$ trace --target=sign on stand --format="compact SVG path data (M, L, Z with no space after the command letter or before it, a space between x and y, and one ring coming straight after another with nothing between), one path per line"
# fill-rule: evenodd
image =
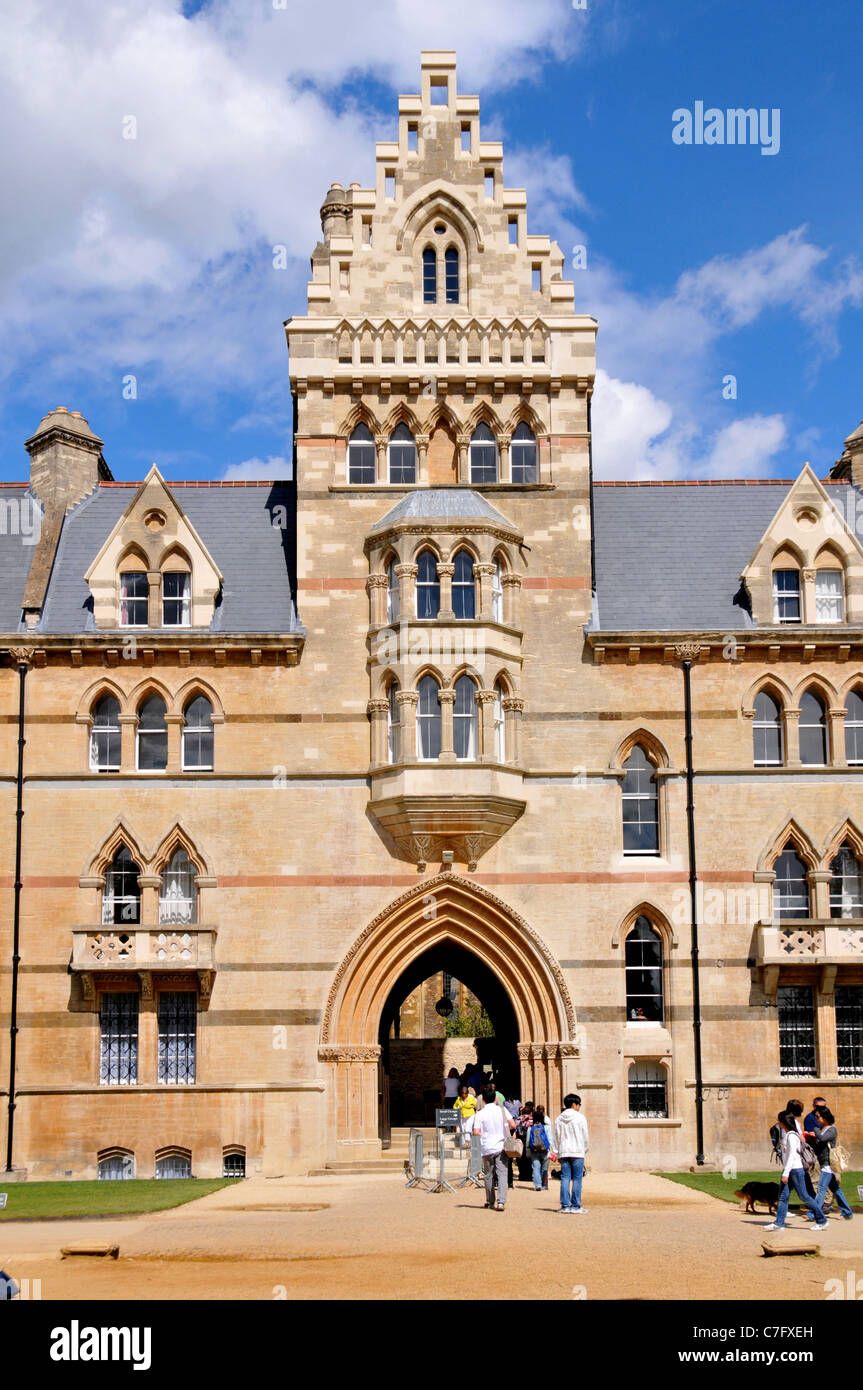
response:
M459 1114L453 1109L436 1109L435 1127L438 1133L439 1169L438 1180L430 1190L435 1193L442 1192L454 1193L455 1189L445 1178L445 1163L446 1135L456 1133L460 1128L460 1121Z

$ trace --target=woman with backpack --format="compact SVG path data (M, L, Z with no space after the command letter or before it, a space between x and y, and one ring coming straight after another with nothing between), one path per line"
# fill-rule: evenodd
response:
M818 1106L814 1110L821 1125L814 1146L821 1172L816 1199L821 1206L829 1188L833 1194L844 1219L848 1220L853 1219L853 1211L841 1189L840 1180L841 1169L837 1157L833 1161L836 1167L831 1162L831 1156L837 1148L838 1138L834 1116L827 1106Z
M817 1230L825 1230L828 1224L819 1200L808 1196L804 1179L810 1165L808 1160L812 1152L798 1127L795 1115L787 1111L778 1113L778 1121L780 1126L783 1169L781 1180L780 1195L774 1222L763 1228L769 1231L784 1230L791 1192L795 1191L800 1202L813 1212Z
M552 1147L551 1132L542 1106L536 1106L533 1112L532 1121L527 1131L527 1140L524 1150L531 1160L533 1181L536 1191L547 1191L549 1160Z

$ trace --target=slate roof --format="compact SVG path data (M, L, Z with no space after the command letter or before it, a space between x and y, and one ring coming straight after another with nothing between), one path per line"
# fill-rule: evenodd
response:
M594 485L594 519L597 607L592 627L607 631L688 630L735 630L754 626L745 608L733 602L740 588L740 576L794 481L760 482ZM826 484L827 493L842 503L848 484Z
M515 529L480 493L468 488L422 488L411 492L400 501L373 526L371 530L377 530L398 521L412 519L479 519L486 520Z
M37 504L26 486L0 486L0 577L0 632L17 632L21 621L23 596L35 548L36 528L39 514L36 510Z
M250 484L211 487L167 483L223 575L222 600L217 604L211 629L228 633L302 633L291 594L290 558L294 548L295 503L291 484L274 482L265 486ZM95 631L85 572L135 495L139 485L101 485L66 516L38 631L50 634L68 634ZM287 518L288 530L272 524L274 507L285 507L276 520ZM20 594L15 624L20 617Z

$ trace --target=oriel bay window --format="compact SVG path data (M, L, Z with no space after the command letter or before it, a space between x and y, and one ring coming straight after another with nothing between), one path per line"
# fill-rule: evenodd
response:
M459 550L454 557L454 572L452 578L452 607L456 619L474 619L476 615L476 587L474 577L474 565L473 558L467 551Z
M478 710L476 700L476 687L469 676L463 675L455 683L455 698L453 706L453 735L455 756L459 760L473 761L477 759L478 729Z
M437 573L437 563L435 555L430 550L423 550L417 558L416 592L416 615L418 619L436 619L440 609L440 585Z
M93 706L90 736L90 770L97 772L119 772L121 761L121 729L119 721L120 709L119 701L113 695L105 695Z
M197 994L191 990L179 991L160 991L158 998L158 1082L169 1085L186 1085L195 1083L196 1058Z
M442 729L441 708L438 695L439 687L433 676L426 675L419 681L416 717L417 756L420 760L436 760L441 752L442 742Z
M100 1085L132 1085L137 1083L138 1069L138 1033L139 999L136 991L102 992L100 998ZM125 1174L112 1174L109 1176L125 1176Z
M623 765L624 773L622 788L623 818L623 854L640 855L659 855L659 843L658 793L654 766L641 746L637 743Z

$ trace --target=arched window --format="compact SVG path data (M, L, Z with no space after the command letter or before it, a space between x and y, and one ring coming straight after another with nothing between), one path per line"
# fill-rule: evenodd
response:
M119 722L120 706L119 702L113 695L106 695L97 701L92 710L92 722L90 734L90 770L98 772L119 772L121 759L121 730Z
M424 249L422 256L423 300L426 303L436 303L437 297L437 258L435 249L429 246Z
M447 303L459 303L459 254L457 249L453 247L448 247L445 253L445 298Z
M197 695L185 705L182 738L182 770L211 771L214 766L214 738L211 703L205 696Z
M802 696L800 702L799 735L800 761L805 765L826 765L828 760L827 730L824 705L818 696L812 691L807 691Z
M472 484L484 484L498 482L498 456L496 440L490 428L485 422L481 422L474 431L470 443L470 480Z
M492 620L499 623L503 623L503 570L499 559L495 557L491 588L492 610Z
M376 480L376 449L373 437L368 427L364 422L360 422L353 431L348 444L348 482L352 484L374 484Z
M455 755L458 760L474 761L477 757L478 741L478 709L476 701L476 688L471 678L464 674L455 683L455 699L453 707L453 734Z
M819 624L841 623L844 619L844 599L842 570L835 568L820 568L815 573L815 622Z
M167 740L166 707L164 700L159 695L153 695L143 702L138 712L137 747L137 766L140 771L161 771L167 767Z
M400 706L398 701L399 685L394 680L389 687L388 696L387 728L388 740L388 759L391 764L399 762L400 752Z
M418 619L437 619L440 607L440 588L437 572L437 562L434 553L425 549L419 555L417 561L418 570L416 578L416 610Z
M147 572L138 570L127 570L119 575L119 626L148 626L149 586Z
M846 760L849 765L856 765L863 764L863 694L858 690L853 690L848 693L845 702L845 742Z
M774 623L801 623L800 573L798 569L773 569Z
M831 862L830 909L832 918L863 918L863 876L861 876L861 866L850 844L845 841Z
M185 1149L175 1148L168 1150L164 1150L157 1153L155 1164L155 1175L157 1179L188 1179L192 1177L191 1152Z
M441 711L438 696L438 685L432 676L426 675L419 681L416 722L417 728L417 757L422 760L437 760L441 750Z
M182 847L176 849L162 873L159 900L159 923L187 924L197 922L197 890L195 882L197 870Z
M792 846L788 845L779 856L773 866L776 876L773 887L773 907L774 917L778 919L799 918L808 918L810 914L810 897L806 866Z
M494 744L495 760L499 763L504 763L506 759L506 728L505 713L503 704L504 694L501 684L497 682L494 688Z
M102 1152L97 1156L98 1170L98 1180L129 1180L135 1178L135 1160L133 1151L118 1148Z
M644 915L638 917L625 942L626 1018L628 1022L642 1022L662 1023L664 1018L663 995L663 957L661 937Z
M246 1150L244 1146L238 1145L231 1145L223 1147L223 1177L230 1178L244 1178L246 1174Z
M387 622L392 623L398 621L400 609L400 588L398 576L396 572L397 558L393 555L389 561L386 569L387 579Z
M414 438L408 426L403 422L397 425L390 438L388 449L389 463L389 483L394 484L415 484L417 480L417 454Z
M191 575L187 570L173 569L162 573L162 623L166 627L189 626L191 621L190 614L191 590Z
M531 429L525 422L521 422L514 431L510 447L511 473L511 482L525 484L538 482L538 460L536 439Z
M760 691L756 697L754 707L753 738L754 746L754 762L756 766L767 765L781 765L783 761L783 739L781 707L777 700L766 691Z
M623 766L624 772L622 787L623 813L623 844L624 854L659 855L658 814L658 796L654 767L641 745L636 744Z
M106 872L102 903L102 924L137 924L140 920L140 889L138 881L141 870L124 844L119 848Z
M473 571L473 558L466 550L459 550L454 557L454 572L452 578L452 607L456 619L474 619L476 615L476 590Z
M658 1061L641 1061L630 1065L628 1075L628 1097L629 1117L634 1118L668 1118L667 1087L667 1077L665 1069Z

